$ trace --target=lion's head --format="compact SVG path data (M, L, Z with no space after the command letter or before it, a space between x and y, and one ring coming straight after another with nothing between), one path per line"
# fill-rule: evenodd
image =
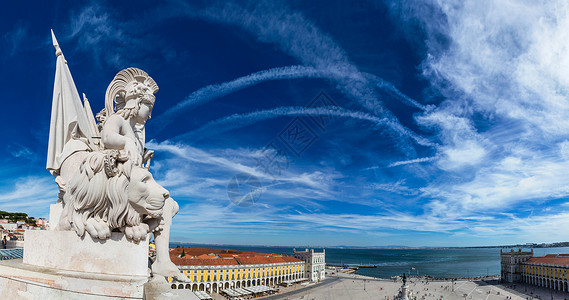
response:
M66 211L67 222L76 232L79 236L83 236L91 218L109 225L110 230L117 229L122 229L126 226L137 226L146 218L159 218L162 214L162 210L165 201L169 196L168 191L155 182L150 172L141 166L131 164L129 160L123 161L117 158L117 150L89 153L82 162L79 169L67 185L67 190L63 198Z

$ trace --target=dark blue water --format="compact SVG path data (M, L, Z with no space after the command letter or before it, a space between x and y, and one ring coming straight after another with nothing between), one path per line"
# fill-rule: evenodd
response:
M326 263L334 265L376 265L376 268L360 268L356 274L384 278L388 278L406 273L419 276L426 275L438 278L454 278L475 277L500 274L500 248L482 248L420 249L349 249L327 248L326 253ZM237 250L268 253L292 254L292 248L276 247L199 245L175 243L171 243L171 247L176 247L178 244L185 247L208 248L229 248ZM561 253L569 253L569 248L534 248L534 256L542 256L546 254ZM323 250L318 248L314 250L319 252Z

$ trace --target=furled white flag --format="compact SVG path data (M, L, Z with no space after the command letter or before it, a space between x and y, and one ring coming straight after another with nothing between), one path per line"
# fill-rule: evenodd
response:
M93 140L94 136L98 135L97 130L91 123L94 122L93 114L88 105L88 111L82 104L67 63L52 30L51 33L57 59L52 104L49 139L46 169L52 171L58 171L66 158L78 151L87 151L94 150L96 146Z

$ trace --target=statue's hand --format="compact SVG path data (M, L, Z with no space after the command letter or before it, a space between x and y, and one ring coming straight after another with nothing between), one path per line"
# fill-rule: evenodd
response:
M153 158L154 151L153 150L149 150L145 149L143 160L143 164L144 163L148 161Z
M148 224L144 223L140 223L139 225L133 226L125 226L123 231L128 239L137 242L143 240L145 240L147 236L150 231Z
M140 166L142 163L142 157L139 152L138 148L135 143L135 142L129 139L127 139L124 149L126 151L129 158L134 165L136 165Z

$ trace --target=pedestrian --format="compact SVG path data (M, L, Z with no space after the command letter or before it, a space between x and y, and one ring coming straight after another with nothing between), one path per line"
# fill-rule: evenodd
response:
M5 235L2 241L2 249L6 249L7 245L7 242L6 237Z

